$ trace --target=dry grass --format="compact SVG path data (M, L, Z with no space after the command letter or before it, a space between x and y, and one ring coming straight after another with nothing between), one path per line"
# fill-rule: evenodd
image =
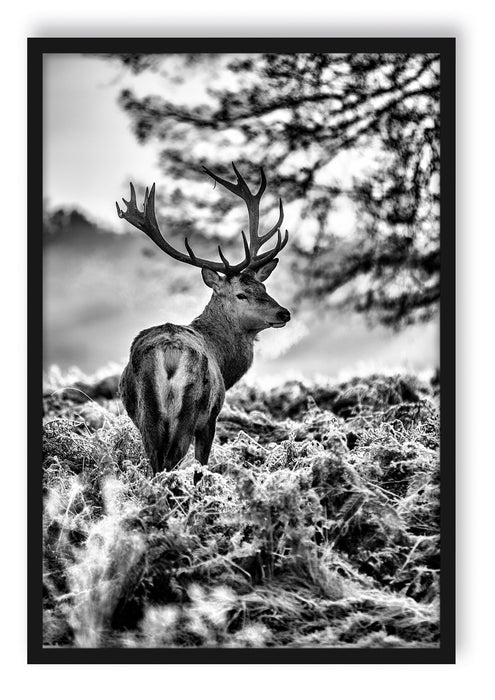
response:
M369 376L337 385L290 382L270 391L239 385L232 390L220 418L210 463L198 488L193 486L194 460L189 455L177 470L151 478L140 438L115 395L116 379L69 378L54 372L47 377L45 397L44 460L45 645L87 647L109 646L144 647L178 646L243 647L435 647L439 639L439 485L437 400L432 386L412 376Z

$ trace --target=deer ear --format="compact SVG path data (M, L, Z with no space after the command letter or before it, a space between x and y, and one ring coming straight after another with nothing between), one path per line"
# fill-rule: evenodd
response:
M260 268L255 274L255 278L260 282L264 282L270 275L273 271L277 265L279 261L278 259L274 259Z
M206 285L218 292L223 283L223 279L218 273L211 269L207 267L202 267L201 270L203 280Z

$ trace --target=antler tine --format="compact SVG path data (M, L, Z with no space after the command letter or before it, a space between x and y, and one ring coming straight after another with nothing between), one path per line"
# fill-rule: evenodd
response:
M165 242L165 240L160 232L155 213L155 184L154 182L149 192L147 187L146 189L143 204L143 210L145 222L149 224L155 234L158 234L159 238ZM134 199L135 201L135 194Z
M132 182L130 182L130 194L131 192L130 204L133 206L137 206L136 194L135 189Z
M260 185L258 191L255 196L256 199L261 200L261 198L265 190L266 186L266 179L263 168L264 167L260 166Z
M202 166L204 171L214 180L223 186L230 191L239 196L241 196L240 189L238 184L232 183L216 175L210 170L206 166Z
M277 221L273 227L265 234L259 237L259 244L258 249L272 237L275 232L279 230L284 218L283 204L281 198L279 198L279 216Z
M225 257L223 253L220 245L218 245L218 252L221 259L226 269L227 275L229 272L230 268L230 264L226 258Z
M255 197L249 188L245 180L241 174L238 170L234 162L232 162L233 169L237 179L237 185L238 189L241 193L241 197L247 202L252 202L255 198Z
M191 258L191 261L195 264L197 260L197 257L194 252L190 246L187 238L185 238L184 241L185 246L190 258Z
M250 269L256 270L267 263L274 259L278 254L286 245L288 241L289 234L287 230L285 232L284 237L282 240L280 229L278 231L277 241L274 247L270 250L263 254L252 259L250 266L249 265Z

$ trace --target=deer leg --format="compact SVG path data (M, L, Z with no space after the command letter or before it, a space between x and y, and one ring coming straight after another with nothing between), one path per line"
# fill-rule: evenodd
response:
M162 419L160 423L154 426L154 430L151 434L147 433L143 435L146 451L149 458L151 468L154 476L159 472L172 470L186 455L192 440L191 432L183 431L170 435L169 424L167 420Z
M215 432L215 421L212 428L208 425L205 429L196 433L195 438L195 458L203 465L207 465Z
M208 424L201 430L196 432L195 437L195 458L199 461L201 465L207 465L215 433L216 423L216 416L210 418ZM195 485L201 480L202 476L201 472L196 471L194 475L194 481Z
M180 430L171 439L165 456L164 463L165 468L168 472L175 467L186 455L192 440L193 436L188 426L183 425Z
M164 462L167 450L166 446L168 438L168 425L166 421L162 421L156 429L152 430L146 429L142 431L142 436L145 450L149 460L153 475L154 476L158 473L164 470L165 466Z
M155 449L151 448L148 453L150 464L152 470L153 476L160 472L164 470L163 456L164 452L162 448Z
M186 455L188 450L189 444L180 443L168 451L164 463L164 468L168 471L172 470Z

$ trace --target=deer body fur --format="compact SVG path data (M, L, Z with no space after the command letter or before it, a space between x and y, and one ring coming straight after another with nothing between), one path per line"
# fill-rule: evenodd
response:
M203 465L207 462L215 430L216 420L224 400L225 386L219 365L202 335L190 327L167 324L142 331L132 343L130 360L123 373L121 380L121 395L127 411L140 432L154 473L165 469L169 470L184 457L191 443L195 440L195 456Z

